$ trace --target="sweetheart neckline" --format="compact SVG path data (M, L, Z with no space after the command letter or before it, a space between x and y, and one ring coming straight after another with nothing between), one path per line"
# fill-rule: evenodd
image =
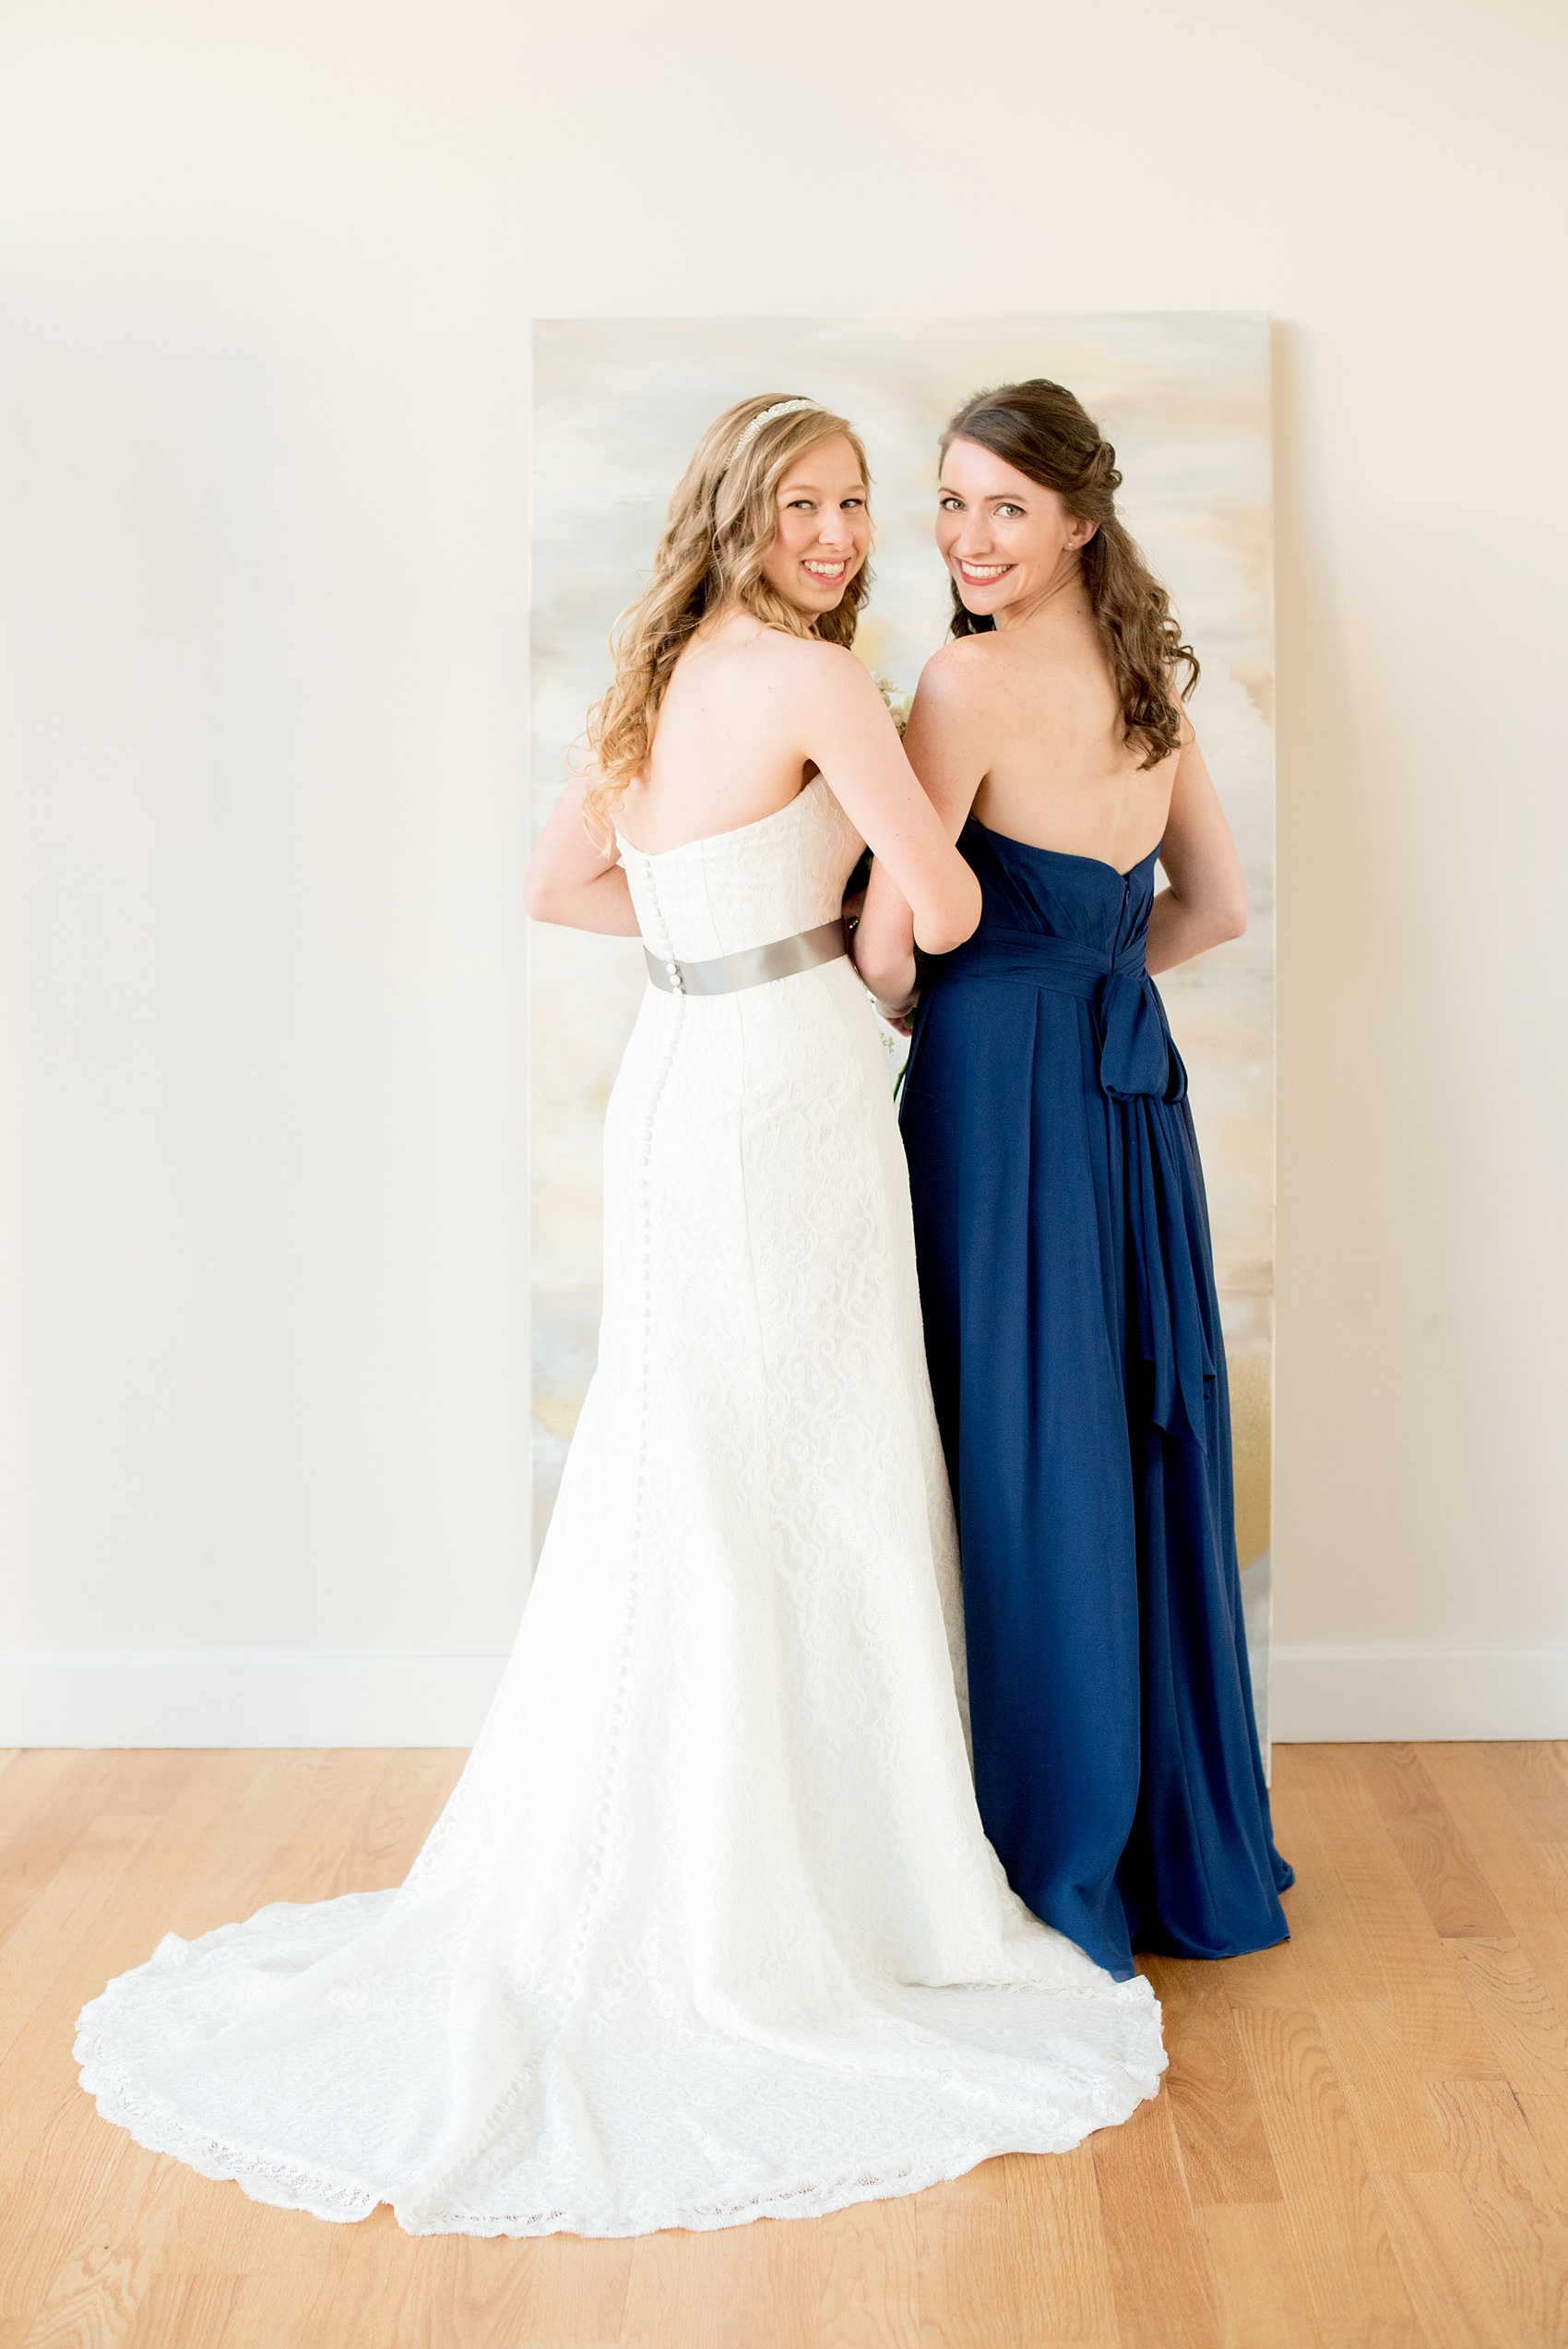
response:
M1102 858L1042 847L996 830L971 814L968 821L991 837L1030 853L1072 863L1088 864L1108 872L1121 881L1126 881L1144 865L1158 858L1164 841L1158 842L1124 871Z

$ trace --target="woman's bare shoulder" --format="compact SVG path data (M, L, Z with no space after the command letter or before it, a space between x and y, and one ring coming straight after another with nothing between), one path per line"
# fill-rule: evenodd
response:
M857 672L863 676L870 674L851 650L815 637L795 635L781 628L768 628L764 638L769 657L806 673L830 678Z
M764 657L792 693L802 694L814 701L839 703L880 698L870 672L852 650L817 638L796 637L780 630L770 630Z
M763 686L776 688L781 686L795 693L842 692L871 686L869 672L850 650L815 638L796 636L780 628L757 624L751 634L735 633L714 637L681 656L689 674L700 664L708 679L723 678L727 686L743 692Z
M1007 658L1004 638L994 631L953 638L930 657L921 671L919 690L922 698L944 705L960 706L973 696L985 693L999 663Z

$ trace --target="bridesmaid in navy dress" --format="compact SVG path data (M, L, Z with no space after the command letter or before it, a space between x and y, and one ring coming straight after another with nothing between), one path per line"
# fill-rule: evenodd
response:
M1014 1887L1034 1911L1123 1978L1139 1948L1206 1960L1257 1950L1287 1937L1279 1894L1292 1875L1275 1849L1253 1710L1235 1547L1227 1381L1203 1181L1182 1068L1151 974L1241 933L1247 915L1240 861L1176 686L1197 676L1166 598L1116 516L1114 452L1070 392L1039 380L981 395L957 414L945 435L937 536L954 581L953 638L924 671L905 743L913 765L983 885L983 919L966 947L923 967L903 1106L931 1374L959 1521L979 1807ZM915 992L909 924L896 893L874 868L855 946L862 974L893 1013Z

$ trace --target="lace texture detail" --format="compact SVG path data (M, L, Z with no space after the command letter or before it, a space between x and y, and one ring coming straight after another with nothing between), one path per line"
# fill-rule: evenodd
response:
M386 2200L409 2233L619 2236L822 2212L955 2176L999 2151L1063 2152L1154 2093L1164 2062L1158 2006L1142 1979L1118 1985L1015 1900L979 1825L966 1750L955 1540L923 1361L905 1167L873 1015L845 960L723 997L647 995L606 1116L606 1290L600 1357L513 1657L463 1778L401 1889L274 1907L186 1943L172 1936L83 2011L77 2050L84 2087L139 2141L266 2201L350 2222ZM861 843L820 781L774 818L658 858L622 851L647 943L686 958L734 952L829 919Z

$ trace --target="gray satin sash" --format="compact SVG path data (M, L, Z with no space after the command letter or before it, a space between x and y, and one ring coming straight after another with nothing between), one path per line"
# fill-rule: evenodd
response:
M775 981L837 960L848 952L843 919L837 916L812 930L719 958L684 961L658 956L644 945L651 984L664 992L697 996L723 995Z

